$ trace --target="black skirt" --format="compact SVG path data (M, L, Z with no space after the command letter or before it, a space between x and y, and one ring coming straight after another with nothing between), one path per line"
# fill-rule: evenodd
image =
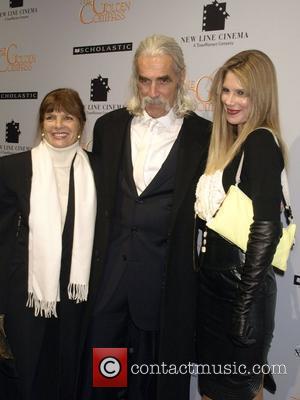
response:
M254 329L251 337L255 338L256 343L247 347L238 347L232 343L229 333L231 328L232 312L243 265L243 254L234 246L230 244L218 235L208 230L207 243L207 251L201 257L199 268L199 288L197 334L197 349L198 363L197 370L200 393L209 397L214 400L250 400L254 398L262 384L271 392L275 391L276 387L271 374L268 374L267 357L273 335L276 298L276 282L274 272L271 266L256 294L255 299L251 307L249 324ZM260 373L261 365L266 374Z

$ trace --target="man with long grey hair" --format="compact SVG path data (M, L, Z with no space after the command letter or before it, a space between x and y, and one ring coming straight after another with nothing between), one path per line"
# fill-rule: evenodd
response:
M137 48L133 61L132 96L126 108L113 111L99 118L95 123L93 151L101 157L103 190L99 199L98 227L100 240L95 245L95 253L99 262L98 275L92 282L98 282L97 287L92 288L90 298L92 309L86 349L91 355L91 348L128 348L129 374L128 388L97 387L91 388L91 360L87 361L83 399L178 400L189 400L189 371L178 370L180 366L194 361L194 342L196 303L196 274L193 263L194 202L196 183L205 168L210 132L210 123L193 112L193 103L185 86L186 66L181 48L173 38L162 35L154 35L144 39ZM145 371L146 367L157 363L154 375L152 370ZM178 371L169 371L171 365Z
M130 86L132 93L132 98L128 101L127 106L128 111L135 115L143 115L146 103L158 101L154 98L150 98L149 94L146 98L141 95L139 87L140 78L139 67L139 58L142 56L152 56L169 55L172 59L173 67L175 74L179 77L177 85L177 89L174 93L175 97L173 107L174 113L179 117L183 117L195 108L195 104L188 93L185 81L185 76L186 68L182 50L174 39L160 35L153 35L141 42L134 56L131 81ZM167 102L166 107L166 111L170 111L171 105Z

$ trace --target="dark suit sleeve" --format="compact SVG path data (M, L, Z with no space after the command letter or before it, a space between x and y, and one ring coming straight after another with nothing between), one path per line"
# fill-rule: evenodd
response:
M5 314L6 308L7 293L9 273L9 267L11 264L11 258L13 253L17 231L17 224L18 218L16 206L16 200L14 195L7 186L6 181L6 174L4 166L4 160L0 158L0 314Z
M98 118L94 126L93 133L93 145L92 152L96 154L100 154L101 152L101 137L102 123L102 119L100 118Z

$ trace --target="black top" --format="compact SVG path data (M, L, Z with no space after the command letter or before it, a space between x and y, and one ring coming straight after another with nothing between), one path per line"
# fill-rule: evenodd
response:
M280 220L280 209L282 197L281 176L281 172L284 167L284 163L282 153L278 145L277 145L271 132L266 129L260 128L251 133L247 138L243 144L240 152L224 170L223 177L223 182L224 190L227 192L230 186L235 183L235 177L243 150L244 152L244 159L239 188L253 200L254 220L265 220L276 221Z

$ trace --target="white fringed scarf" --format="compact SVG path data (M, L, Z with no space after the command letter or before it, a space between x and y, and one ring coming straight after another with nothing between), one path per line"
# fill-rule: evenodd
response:
M52 160L46 145L42 142L32 150L32 178L30 200L29 227L28 299L26 305L34 308L35 316L43 316L47 318L53 316L57 317L56 305L60 298L60 287L59 283L61 266L62 246L62 236L63 228L61 222L61 211L58 190ZM96 211L96 193L93 175L87 154L79 147L73 165L74 173L75 211L72 256L70 275L68 287L68 297L78 303L87 300L89 279L93 245Z

